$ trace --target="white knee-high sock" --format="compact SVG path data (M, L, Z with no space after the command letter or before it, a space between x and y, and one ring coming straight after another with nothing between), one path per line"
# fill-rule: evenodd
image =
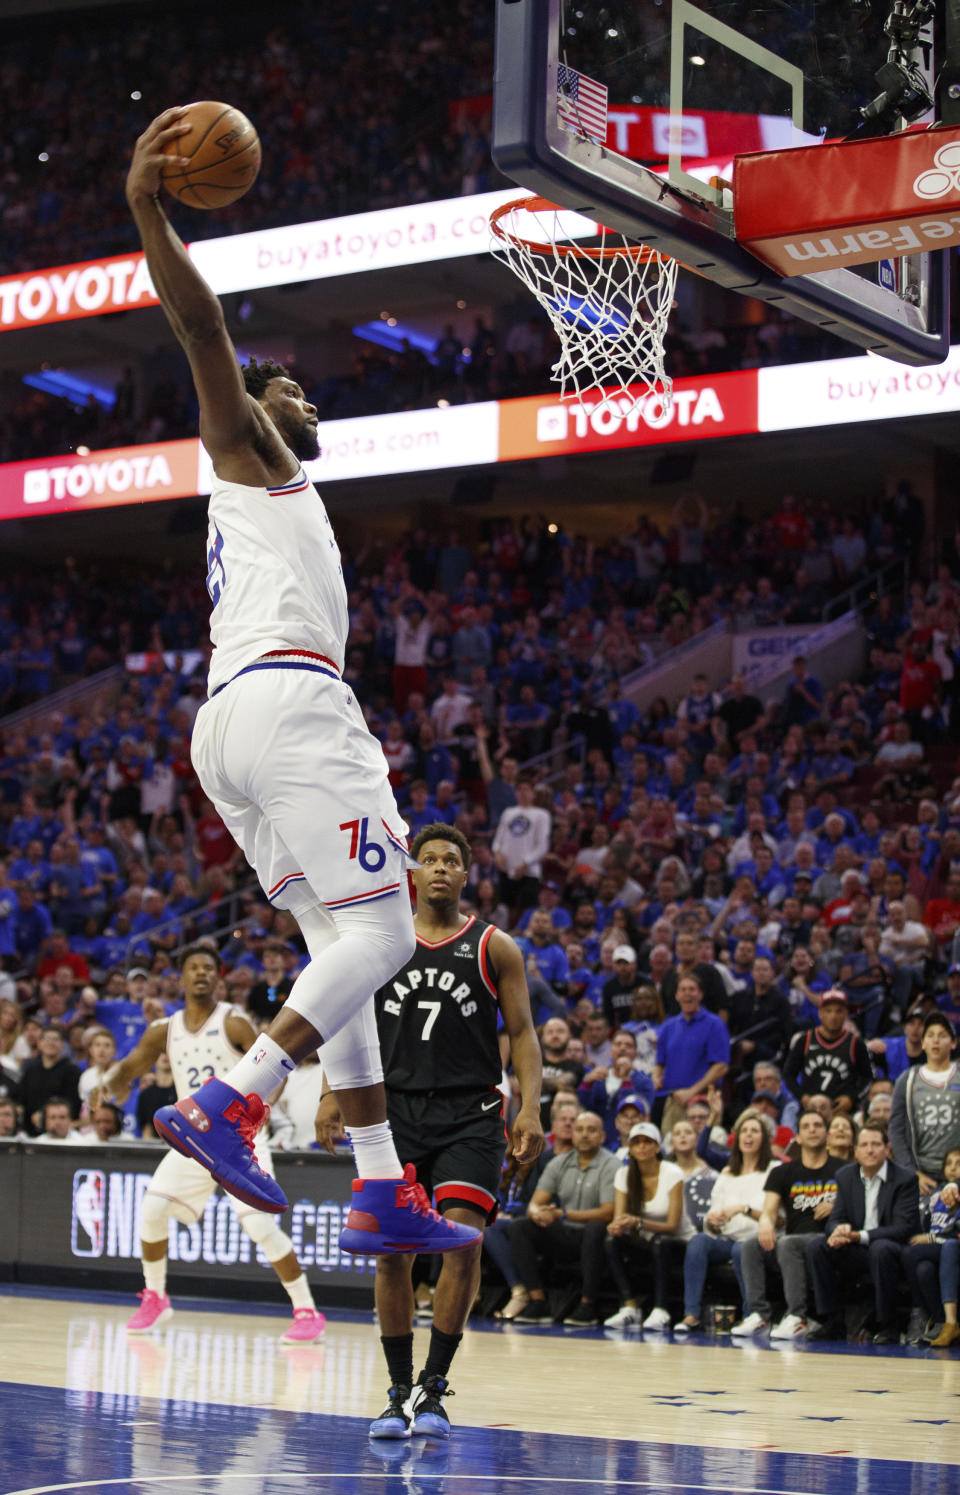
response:
M311 955L311 961L298 978L284 1006L304 1017L326 1039L321 1054L331 1088L359 1088L383 1079L371 996L412 954L415 944L411 909L405 892L365 905L332 914L320 904L296 915ZM256 1094L265 1101L289 1073L289 1058L271 1038L262 1034L251 1049L223 1079L243 1095Z
M325 943L309 964L298 977L285 1005L299 1013L321 1033L325 1041L335 1036L413 953L415 941L411 908L405 890L370 904L334 911L331 917L339 937Z

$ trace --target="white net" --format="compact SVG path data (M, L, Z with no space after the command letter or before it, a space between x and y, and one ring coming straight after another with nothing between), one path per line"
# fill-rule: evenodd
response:
M540 198L526 198L504 205L491 215L492 252L522 280L547 313L560 342L561 354L551 371L565 398L603 390L602 405L614 401L624 411L656 392L668 406L673 384L664 367L664 342L676 286L678 263L605 228L597 226ZM570 241L586 232L590 234L589 246Z

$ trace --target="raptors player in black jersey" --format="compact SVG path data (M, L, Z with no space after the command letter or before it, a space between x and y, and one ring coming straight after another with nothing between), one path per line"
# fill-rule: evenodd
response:
M509 1147L520 1164L535 1159L545 1143L539 1116L541 1064L521 951L506 933L459 909L470 863L470 846L460 831L435 823L418 833L411 850L420 865L412 874L417 897L415 953L375 997L389 1117L402 1163L416 1165L417 1175L441 1213L480 1230L496 1217L498 1188L506 1141L499 1034L501 1015L521 1093L521 1107L512 1128ZM445 1256L435 1292L431 1340L425 1365L414 1387L412 1255L378 1256L375 1291L381 1338L391 1380L386 1411L370 1425L371 1437L406 1438L412 1433L446 1437L451 1431L443 1400L449 1394L448 1373L479 1286L481 1241ZM342 1129L335 1095L322 1096L317 1118L317 1139L331 1151ZM415 1389L411 1412L405 1407Z

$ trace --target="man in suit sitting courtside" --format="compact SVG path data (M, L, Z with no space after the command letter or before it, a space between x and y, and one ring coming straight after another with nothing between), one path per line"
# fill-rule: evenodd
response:
M844 1339L845 1331L839 1286L842 1277L845 1293L868 1272L874 1287L876 1314L875 1344L898 1343L895 1321L896 1299L902 1248L919 1229L919 1193L916 1175L889 1160L886 1127L868 1120L862 1125L856 1145L855 1162L840 1169L836 1176L837 1196L823 1235L810 1235L805 1246L806 1264L814 1289L818 1325L808 1333L808 1339Z

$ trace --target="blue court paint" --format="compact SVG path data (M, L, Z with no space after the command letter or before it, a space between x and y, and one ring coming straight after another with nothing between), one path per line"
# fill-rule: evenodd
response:
M367 1419L307 1414L2 1383L0 1387L0 1421L4 1428L0 1495L165 1495L291 1495L320 1490L326 1495L577 1495L681 1494L740 1495L883 1495L939 1495L958 1486L957 1466L635 1442L626 1439L551 1435L490 1428L457 1427L448 1445L425 1439L377 1445L367 1439Z

